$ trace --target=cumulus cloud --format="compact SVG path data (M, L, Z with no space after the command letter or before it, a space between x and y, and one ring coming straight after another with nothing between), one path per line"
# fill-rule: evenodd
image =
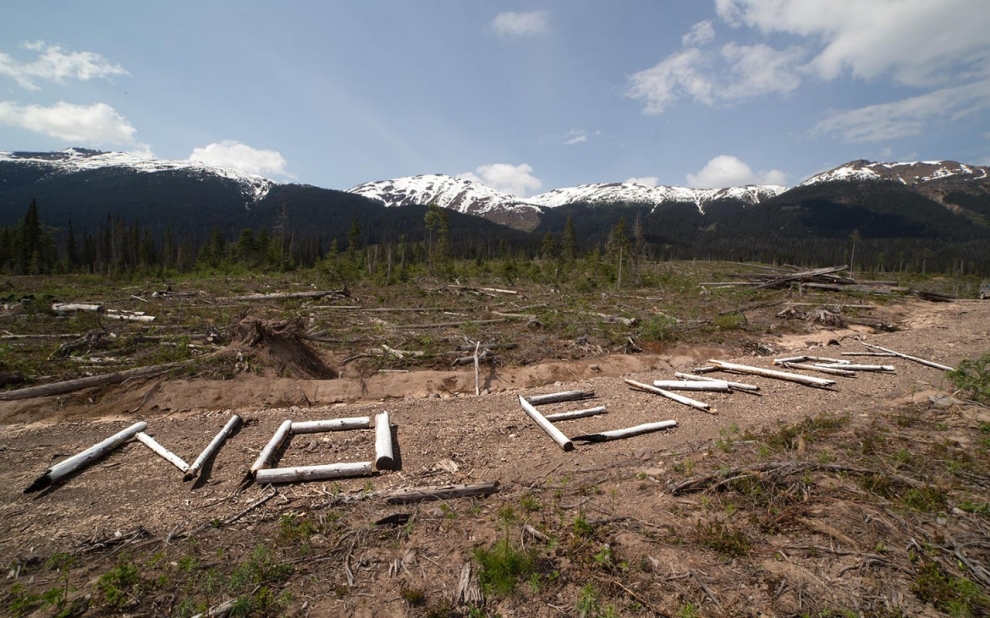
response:
M682 38L682 44L685 46L701 46L714 40L715 34L713 26L711 21L707 20L694 24L691 28Z
M93 79L109 79L116 75L128 75L127 71L118 64L114 64L98 53L67 51L56 45L46 45L42 40L22 44L22 49L38 53L36 58L28 62L20 62L5 53L0 53L0 74L14 79L22 88L32 91L41 90L36 82L40 80L63 83L68 79L87 81Z
M625 95L631 98L645 100L646 106L644 112L650 114L658 114L663 112L667 106L682 96L689 96L699 102L710 104L714 102L715 83L707 74L706 68L710 61L706 55L696 48L690 48L670 56L653 67L632 75Z
M497 15L492 22L492 27L498 35L506 37L534 37L547 33L549 13L545 11L536 11L534 12L507 12Z
M72 143L99 144L133 144L136 130L128 121L111 107L104 103L96 103L89 105L78 105L62 102L49 106L27 105L22 106L10 101L1 101L0 106L0 122L12 126L62 139Z
M214 166L232 168L246 173L264 176L268 175L293 176L285 170L287 162L279 152L272 150L256 149L242 143L230 139L194 149L188 160L199 162Z
M635 184L649 186L653 187L658 185L659 178L655 176L648 176L646 177L632 177L625 180L624 183L629 184Z
M699 188L720 188L756 184L769 184L784 185L786 175L782 171L775 169L767 171L754 172L748 165L736 157L729 155L720 155L712 159L696 174L687 174L686 178L689 186Z
M542 186L542 182L532 174L533 168L527 164L516 165L501 163L478 166L475 171L458 174L458 178L479 182L493 189L519 197L525 197L527 192L537 190Z

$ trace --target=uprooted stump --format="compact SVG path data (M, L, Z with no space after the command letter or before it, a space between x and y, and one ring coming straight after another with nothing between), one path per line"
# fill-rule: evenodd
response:
M302 318L295 318L284 321L267 321L251 317L245 317L233 327L233 344L256 348L262 348L266 350L271 360L279 364L281 371L287 368L297 375L318 379L333 379L338 377L338 373L321 359L317 352L304 342L305 329Z

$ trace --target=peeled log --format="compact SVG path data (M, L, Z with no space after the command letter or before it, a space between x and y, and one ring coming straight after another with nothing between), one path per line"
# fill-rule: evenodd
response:
M794 369L798 369L811 371L815 371L832 375L838 375L844 377L856 377L855 372L849 371L842 368L825 367L812 364L786 362L788 363L782 363L783 368Z
M396 491L387 497L386 502L392 504L399 504L433 500L444 500L461 497L485 496L498 491L499 482L484 482L475 484L461 485L415 487Z
M367 429L371 427L370 417L349 417L336 419L298 422L292 422L291 427L291 434L297 434L316 433L357 429Z
M391 470L394 465L394 454L389 413L386 411L376 415L375 421L375 432L376 434L375 447L376 454L375 465L376 470Z
M360 476L370 476L372 472L372 462L360 462L356 463L342 463L323 465L280 468L270 468L260 469L255 472L255 481L259 484L301 482Z
M670 390L702 391L721 392L732 392L727 381L711 380L713 381L690 381L684 380L680 381L674 380L655 380L653 385L659 388Z
M138 433L147 428L147 423L142 421L137 423L97 444L51 467L28 487L23 493L32 493L45 488L94 461L116 448Z
M571 451L574 447L572 441L551 423L532 405L524 398L520 394L519 399L521 407L564 451Z
M594 398L595 394L594 391L589 391L574 390L563 392L531 396L525 399L533 406L570 401L574 401Z
M261 470L268 467L271 459L273 455L284 442L290 434L292 424L292 420L287 420L282 423L269 442L262 450L253 465L251 466L249 474L257 479L257 473Z
M574 437L574 440L578 440L588 442L602 442L626 438L646 433L653 432L675 427L678 423L674 420L668 420L659 422L647 423L623 429L613 430Z
M235 414L231 418L205 449L200 454L194 462L189 468L184 476L185 481L191 480L205 464L215 453L223 443L240 423L242 418Z
M183 460L160 444L150 436L142 432L138 432L135 436L137 439L150 449L170 463L176 466L181 471L185 473L189 468L188 464Z
M624 379L625 382L636 389L659 395L678 402L687 405L705 412L711 413L709 404L692 399L657 387L642 383L629 379Z
M861 342L864 346L897 356L927 366L945 371L953 371L954 368L921 358L912 356L875 345Z
M80 311L90 311L100 313L104 312L104 305L100 304L82 303L54 303L51 308L53 312L60 313L64 313Z
M834 385L836 381L761 368L715 360L709 360L708 362L722 370L732 371L793 382L809 386L822 388Z
M591 408L573 411L558 413L545 416L545 419L550 422L554 422L564 420L569 420L602 414L606 412L605 405Z
M691 374L678 372L675 372L675 377L685 380L700 381L708 381L721 382L725 380ZM760 386L730 381L724 381L734 390L739 390L749 392L756 393L760 390Z

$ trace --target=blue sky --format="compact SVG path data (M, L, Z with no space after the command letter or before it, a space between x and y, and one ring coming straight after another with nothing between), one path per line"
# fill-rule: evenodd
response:
M0 150L54 150L71 146L138 152L164 159L198 159L284 180L343 190L363 182L424 173L462 174L521 197L583 183L620 181L710 187L754 183L796 184L813 173L859 158L884 161L948 159L987 165L990 157L990 2L979 0L648 0L513 2L441 1L175 2L19 2L5 6L0 33Z

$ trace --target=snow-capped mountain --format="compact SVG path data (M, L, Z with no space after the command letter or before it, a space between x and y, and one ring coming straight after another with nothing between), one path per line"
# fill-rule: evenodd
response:
M477 215L520 229L533 229L544 209L573 204L601 205L608 204L630 204L658 206L668 203L692 203L703 213L706 205L714 201L733 200L749 205L774 197L785 191L785 187L775 185L761 186L754 185L721 189L696 189L684 187L654 186L626 183L588 184L554 190L527 198L520 198L497 191L477 182L439 174L430 174L366 183L353 187L349 191L378 201L390 207L413 204L424 205L432 203L464 213Z
M894 162L888 163L872 162L865 160L857 160L811 177L799 185L804 186L832 182L861 181L894 181L909 186L915 186L944 180L979 181L988 179L990 168L968 165L953 161Z
M148 158L130 153L116 152L104 152L80 148L69 148L55 152L0 152L0 161L8 161L38 167L53 174L66 174L110 168L126 169L144 173L153 173L182 170L198 174L207 174L232 180L239 184L245 197L251 201L256 202L264 198L277 183L269 179L229 168L213 166L198 162L185 160L167 160Z

